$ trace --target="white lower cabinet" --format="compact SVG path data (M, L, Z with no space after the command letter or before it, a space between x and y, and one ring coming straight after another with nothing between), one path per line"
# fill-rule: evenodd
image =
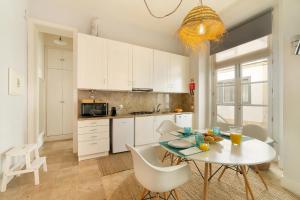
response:
M110 142L109 141L109 119L98 119L96 120L86 120L78 121L78 156L79 160L81 160L98 157L108 155Z
M174 122L175 121L175 117L174 113L169 115L145 116L137 117L135 119L135 145L138 146L156 143L159 141L160 134L156 131L157 129L164 120L169 120Z
M153 138L154 118L154 116L143 116L139 117L135 117L135 146L137 146L149 144L153 143L154 139Z

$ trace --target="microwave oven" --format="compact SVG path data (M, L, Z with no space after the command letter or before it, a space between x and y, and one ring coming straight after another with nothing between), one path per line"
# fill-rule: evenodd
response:
M84 117L96 117L107 116L108 114L108 103L82 103L81 106L81 116Z

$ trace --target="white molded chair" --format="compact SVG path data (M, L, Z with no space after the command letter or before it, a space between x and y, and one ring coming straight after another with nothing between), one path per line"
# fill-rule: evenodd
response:
M267 131L263 128L257 125L251 124L243 126L243 135L245 135L259 140L265 142L267 140L268 136L268 135Z
M176 131L182 128L178 126L173 122L169 120L164 120L156 130L162 137L163 135L173 131ZM174 155L170 153L167 150L164 154L163 159L162 157L162 161L163 163L165 159L169 156L170 156L171 161L171 165L173 164L174 160Z
M159 193L163 193L164 199L168 199L171 195L174 198L179 199L178 195L174 189L186 183L191 177L192 175L190 168L187 163L181 163L180 165L172 166L162 166L162 165L157 154L159 146L152 146L142 147L137 149L129 145L126 145L131 152L133 160L134 170L135 176L138 181L144 188L144 190L141 199L145 198L149 195L151 199L150 191L156 194L156 199L160 199ZM170 192L168 196L167 195L168 192Z

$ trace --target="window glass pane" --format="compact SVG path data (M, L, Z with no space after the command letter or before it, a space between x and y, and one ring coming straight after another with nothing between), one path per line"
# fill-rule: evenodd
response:
M268 127L268 107L254 106L243 106L242 113L243 111L243 125L251 124L255 124L262 127L267 129Z
M235 57L243 55L249 53L259 50L264 49L268 47L268 36L264 36L264 37L254 40L244 44L238 46L224 51L220 52L216 54L216 62L218 62L222 61Z
M250 82L267 81L268 79L268 61L265 57L264 59L257 60L241 64L241 74L242 78L246 78L250 79Z
M234 117L235 112L234 110L234 106L230 106L218 105L217 108L217 122L221 123L230 124L234 124L234 119L235 115Z
M262 105L268 105L268 83L254 83L250 84L247 84L243 85L242 89L242 93L241 95L243 104Z
M231 66L227 67L220 69L217 70L217 82L219 83L221 81L229 80L233 80L235 77L235 68L234 66Z

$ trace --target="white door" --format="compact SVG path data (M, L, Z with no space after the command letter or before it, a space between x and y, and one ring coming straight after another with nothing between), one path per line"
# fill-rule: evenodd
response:
M169 92L168 87L168 77L170 65L170 53L156 50L154 50L154 60L153 79L153 90L156 92Z
M133 146L134 146L134 118L122 118L118 119L113 119L113 126L112 139L113 145L112 149L113 153L123 152L128 151L128 150L125 145L125 144L129 144Z
M169 74L169 84L170 90L171 92L180 93L188 93L188 85L189 79L188 81L189 75L189 58L180 55L172 54L171 57L171 62Z
M175 115L162 115L158 116L154 116L154 127L153 134L154 142L158 142L160 137L161 136L159 132L156 131L159 127L163 121L168 120L174 122L175 122Z
M152 116L147 116L143 117L136 117L135 120L135 146L150 144L154 142L153 133L154 121L154 117Z
M63 112L62 107L63 109L62 88L62 75L61 70L55 69L48 69L47 84L47 134L48 136L61 135L62 133L62 116Z
M65 70L72 70L73 66L73 55L72 51L68 50L63 50L62 53L62 68Z
M62 56L62 51L60 49L48 48L46 52L47 52L47 66L48 68L61 69L62 65L63 55Z
M133 88L153 88L153 49L150 49L142 47L137 46L133 46L133 56L132 54L133 60Z
M77 82L78 88L85 89L107 89L107 67L106 44L106 40L102 38L87 35L83 34L78 34L78 52L77 56L78 60L77 74Z
M63 105L62 116L63 114L62 123L62 134L72 134L73 130L73 86L73 82L72 75L73 77L73 72L68 70L61 70L62 74L62 95Z
M108 64L107 82L108 80L107 88L110 90L131 90L132 88L132 52L130 44L114 41L108 40L107 43L107 60Z

